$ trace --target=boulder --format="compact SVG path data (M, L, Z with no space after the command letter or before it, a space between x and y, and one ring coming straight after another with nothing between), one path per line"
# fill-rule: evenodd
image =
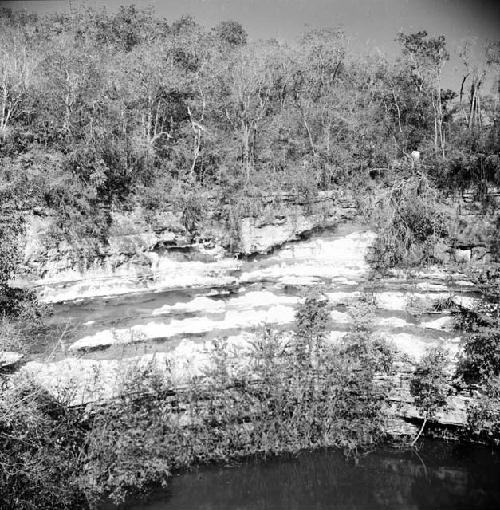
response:
M476 246L472 248L471 257L473 262L489 263L490 261L490 255L487 248L483 246Z
M23 358L23 355L19 353L10 351L0 351L0 370L14 368L17 363Z
M453 251L454 260L459 263L470 263L471 259L471 249L469 248L455 248Z

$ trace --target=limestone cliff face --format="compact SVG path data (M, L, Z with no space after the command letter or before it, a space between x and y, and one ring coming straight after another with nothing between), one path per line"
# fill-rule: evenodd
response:
M386 413L391 419L388 431L394 435L404 435L415 433L418 428L416 424L423 420L422 414L415 405L415 400L410 391L410 381L415 370L415 364L407 361L395 363L392 375L381 375L377 377L378 383L384 385L389 388L389 406ZM430 421L431 424L462 429L467 426L469 404L474 403L474 398L467 392L457 392L450 386L445 406L437 411ZM454 371L455 365L453 361L449 366L450 378Z
M355 201L350 197L337 196L331 192L321 192L316 200L306 205L290 203L285 210L286 214L277 215L267 219L257 218L245 218L241 220L239 249L242 254L249 255L255 253L266 253L288 241L297 240L301 237L319 228L329 228L335 226L339 221L352 220L358 216L359 212Z
M0 351L0 375L4 371L9 371L15 369L19 364L23 357L20 353L9 351Z
M267 253L289 241L297 240L316 230L332 227L341 222L355 219L361 212L354 197L331 191L318 193L315 198L305 201L291 195L272 196L260 199L264 205L259 216L241 218L230 230L209 210L195 232L188 232L183 224L181 211L167 210L147 219L144 210L113 213L109 236L106 243L83 239L79 246L72 246L66 241L55 241L50 234L53 217L30 214L27 218L24 270L25 276L17 282L37 288L42 299L49 301L131 292L136 290L183 287L197 285L225 284L231 281L231 273L238 269L237 256ZM443 263L489 263L498 247L484 240L478 232L491 234L496 226L470 193L459 197L449 197L450 208L458 218L456 231L451 232L451 245L439 244L435 246L435 257ZM84 244L93 242L92 255L85 255ZM500 197L493 193L491 200L499 202ZM475 230L470 225L483 225Z
M144 212L140 210L127 213L113 213L108 242L95 244L90 257L84 255L84 239L81 246L72 246L65 241L55 242L50 234L53 218L32 215L28 218L24 259L24 276L16 283L36 287L42 300L51 302L83 297L91 297L145 290L223 284L231 283L231 273L239 268L237 256L267 253L289 241L298 239L314 230L332 227L342 220L355 218L358 212L354 200L325 192L306 204L297 202L293 197L281 197L280 209L269 208L267 213L259 218L241 218L237 230L237 243L228 243L227 228L207 215L207 219L195 234L188 232L182 223L182 214L175 211L168 211L146 220Z
M352 320L345 309L368 290L375 301L374 332L392 343L398 352L414 361L419 359L428 347L445 344L453 357L459 352L461 339L453 328L449 310L436 311L433 306L436 301L447 302L451 299L463 306L473 306L478 297L464 274L443 267L430 268L411 277L399 271L366 288L369 269L366 255L376 235L365 226L346 221L332 231L284 246L265 256L236 259L222 246L209 239L193 242L172 227L163 231L131 229L141 222L122 219L121 230L115 225L115 235L102 258L95 261L95 266L83 270L64 264L69 258L50 268L51 261L42 261L48 271L40 280L39 292L46 301L70 301L56 308L55 319L64 324L72 318L78 327L68 345L50 358L28 361L22 370L56 395L65 394L72 388L75 404L115 397L123 388L123 379L134 367L151 364L160 371L169 368L173 383L182 385L190 375L200 376L208 360L213 338L223 339L230 352L235 352L238 363L245 363L245 351L255 338L255 328L262 324L271 324L285 331L294 323L296 307L308 286L321 285L331 305L331 341L336 342L346 333ZM316 227L331 224L354 209L319 209L325 204L319 202L316 210L297 204L293 214L259 222L248 218L242 238L249 252L265 252ZM411 433L419 417L408 387L413 365L405 364L383 382L391 388L390 430L394 433ZM437 417L443 424L464 426L467 400L454 394L445 415ZM176 289L184 286L183 292L140 292L144 290ZM150 261L142 265L135 259L138 253ZM121 265L112 265L120 257L126 257ZM112 294L129 294L133 296L112 298ZM83 305L77 299L89 297ZM91 299L105 294L107 299Z
M473 262L481 264L488 264L494 261L500 262L500 238L498 234L500 226L500 188L491 188L485 196L480 197L470 191L448 197L448 202L453 212L455 220L455 226L450 233L451 241L451 249L448 253L453 261L466 263Z
M56 394L74 384L76 403L115 396L121 386L121 376L137 364L150 363L173 366L179 381L206 363L206 349L215 334L233 348L244 346L255 336L252 332L261 323L272 324L286 329L294 321L296 305L305 287L321 283L332 305L332 341L338 340L348 329L350 319L344 308L364 291L369 268L365 258L376 235L365 226L356 225L358 210L354 199L333 193L320 193L315 200L302 203L294 197L280 197L280 207L268 207L259 216L242 218L237 226L237 244L228 243L228 229L209 215L195 234L186 231L180 212L168 211L147 220L143 211L114 213L108 242L99 245L92 258L82 259L74 248L65 242L55 243L50 235L51 217L32 216L28 224L25 252L26 284L34 287L45 302L70 301L60 320L68 321L67 310L80 307L78 299L88 298L87 308L77 313L79 331L73 343L53 361L31 361L22 369ZM488 261L490 247L461 231L454 246L440 246L444 267L428 268L409 280L406 274L396 271L372 288L377 305L376 332L394 344L398 351L417 360L429 346L444 344L455 356L460 348L460 337L452 329L450 311L432 312L434 300L444 301L449 297L463 306L473 306L477 296L456 262ZM384 382L393 389L388 431L395 434L413 434L419 416L409 391L408 381L414 366L406 364ZM436 418L441 424L464 427L469 396L450 395L448 408ZM337 225L336 230L295 243L285 243L301 239L309 233ZM134 294L132 308L111 295ZM183 293L165 298L161 292L148 292L183 288ZM269 254L264 257L245 257L253 254ZM105 360L92 353L105 352Z
M78 406L85 405L90 402L105 402L123 395L126 379L139 371L150 371L169 379L174 387L184 389L194 375L201 381L208 370L213 367L210 353L213 347L211 342L202 343L189 340L184 340L168 353L162 352L124 359L100 360L70 357L53 363L30 362L21 370L36 380L57 398L72 395L71 404ZM385 413L387 418L386 431L391 437L404 436L413 436L417 433L423 417L415 405L410 389L410 380L415 369L413 361L395 361L391 374L376 375L375 382L389 390ZM445 407L437 412L429 422L429 426L438 425L455 429L464 429L467 425L467 416L468 406L474 403L474 397L469 394L451 391ZM254 335L246 333L227 338L224 347L230 361L229 373L235 375L248 373L248 354Z

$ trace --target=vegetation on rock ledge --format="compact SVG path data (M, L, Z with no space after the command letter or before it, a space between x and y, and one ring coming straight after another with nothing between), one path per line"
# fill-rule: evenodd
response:
M392 350L382 342L373 340L365 324L359 323L340 345L330 343L326 337L326 302L319 292L307 297L297 312L296 330L289 336L267 328L257 338L248 354L248 364L238 370L236 361L220 342L216 342L211 355L211 367L202 380L193 379L186 388L172 388L169 379L150 370L138 372L127 381L122 397L104 405L89 405L84 409L71 408L18 377L5 381L0 414L0 504L7 507L26 508L59 508L92 507L106 496L119 502L128 494L146 489L153 484L167 483L169 474L196 464L222 461L252 455L268 455L336 445L348 453L375 447L384 437L384 410L387 389L375 382L375 373L392 370Z
M0 348L33 341L40 314L32 295L12 288L11 280L22 268L21 238L26 228L26 212L53 215L51 237L56 244L64 239L92 256L107 242L114 211L143 210L151 218L171 207L180 213L187 238L200 237L206 222L213 220L226 228L234 245L241 218L263 214L266 195L278 206L283 192L307 204L323 189L355 194L379 229L373 255L374 268L382 272L394 267L414 267L442 260L448 248L463 241L465 231L491 248L491 258L498 256L499 208L487 192L500 185L499 105L483 90L480 75L499 73L499 45L489 46L482 69L472 63L469 45L461 50L465 74L459 91L444 90L439 79L448 56L445 39L422 32L397 35L402 55L393 61L380 55L361 58L349 54L341 30L310 30L295 45L271 41L251 42L241 24L229 21L207 30L188 16L172 22L155 17L153 12L128 6L113 14L90 9L41 17L0 9ZM308 297L298 312L296 330L290 338L268 328L253 345L249 372L233 373L231 356L219 345L213 351L213 369L204 381L193 380L186 390L173 389L155 373L141 373L130 380L124 397L106 405L73 410L22 378L0 378L0 506L8 508L82 508L95 506L104 495L120 500L129 493L167 480L168 474L195 464L254 454L269 454L322 446L337 446L351 452L372 446L382 439L386 389L374 383L375 375L392 368L392 350L385 342L370 335L370 303L367 299L352 310L353 327L338 346L327 342L327 302L319 293ZM498 435L499 342L497 276L490 275L484 302L474 313L461 310L461 326L467 335L458 377L479 386L479 401L469 412L472 432ZM435 351L422 361L412 382L417 405L430 417L444 403L443 353ZM473 208L483 221L456 218L448 198L470 192ZM148 398L133 398L134 391Z

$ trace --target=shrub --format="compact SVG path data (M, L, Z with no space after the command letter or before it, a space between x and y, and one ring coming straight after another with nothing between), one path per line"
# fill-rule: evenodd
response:
M434 259L434 246L437 240L446 238L448 234L450 219L443 206L439 204L438 193L427 178L423 176L415 176L406 180L398 182L386 193L376 203L373 215L378 228L378 235L372 249L371 262L375 270L383 272L390 268L402 265L409 267L419 266Z
M1 496L8 505L25 508L34 503L39 508L87 508L108 497L118 504L132 493L142 492L155 485L167 483L170 474L197 464L222 461L255 454L269 455L316 447L339 447L349 454L372 447L383 439L385 391L374 379L376 372L390 369L393 354L385 343L372 337L361 319L341 345L328 344L326 336L329 317L327 300L315 290L299 305L295 330L292 334L275 331L267 326L247 351L245 364L219 340L215 342L210 355L210 367L204 379L193 378L185 388L172 388L168 373L156 372L152 366L126 374L123 397L102 405L89 405L83 413L57 401L33 385L19 384L0 398L0 460L5 468Z
M295 317L295 324L294 331L295 347L301 356L305 356L307 352L311 355L314 348L318 349L325 339L330 319L328 308L328 301L325 295L321 293L318 289L314 289L306 295L304 300L298 307Z
M466 336L464 348L457 369L458 374L463 377L466 383L473 383L478 384L483 383L491 377L500 376L500 330L487 327L478 327L475 332L470 333Z
M492 440L498 444L500 440L500 377L496 376L490 378L483 388L482 392L476 399L474 403L469 406L468 411L468 430L473 436L485 439L489 442Z
M0 295L0 350L12 350L24 353L29 352L38 347L40 343L44 343L50 336L49 328L46 323L46 318L50 312L50 307L39 303L33 292L7 287L3 297L7 299L7 304L2 308Z
M423 422L420 430L412 444L416 444L423 431L428 420L433 418L438 410L442 409L446 406L449 387L448 377L446 371L448 360L448 352L439 347L429 349L418 364L414 373L410 381L410 391L415 400L415 406L420 410L423 415Z
M457 379L477 386L478 392L475 401L468 409L468 428L470 433L483 439L498 441L500 434L500 386L499 382L500 372L500 268L494 266L471 275L481 293L481 298L472 310L460 306L455 313L456 327L465 331L463 351L457 364L456 375Z
M487 384L490 378L500 376L500 307L499 303L500 291L500 268L490 268L472 276L481 292L481 299L471 311L461 306L456 314L456 327L466 332L463 351L457 367L457 376L463 378L466 383Z
M97 499L109 498L116 503L121 503L129 493L139 493L152 485L165 483L172 465L176 467L172 459L182 459L180 448L185 443L182 437L182 430L178 425L168 405L156 394L140 399L125 397L109 403L105 406L95 410L87 438L87 445L81 480L83 487L89 492L93 493Z
M45 391L29 381L18 377L9 386L4 388L0 400L0 489L0 508L33 509L57 509L86 508L89 502L86 492L79 482L80 473L83 466L82 457L85 433L79 414L56 401Z

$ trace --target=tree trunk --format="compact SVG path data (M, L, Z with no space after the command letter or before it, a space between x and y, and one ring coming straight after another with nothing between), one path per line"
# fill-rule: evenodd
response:
M8 118L7 95L7 85L4 80L2 87L3 94L2 92L2 104L0 122L0 129L2 133L2 139L5 139L6 135Z
M250 135L251 135L249 126L244 122L242 122L242 158L245 174L245 181L248 185L250 178L250 164L251 166L250 157Z
M429 413L425 412L424 417L424 419L421 427L417 435L411 444L411 448L412 446L413 448L418 441L422 434L426 424L428 420L428 414Z

